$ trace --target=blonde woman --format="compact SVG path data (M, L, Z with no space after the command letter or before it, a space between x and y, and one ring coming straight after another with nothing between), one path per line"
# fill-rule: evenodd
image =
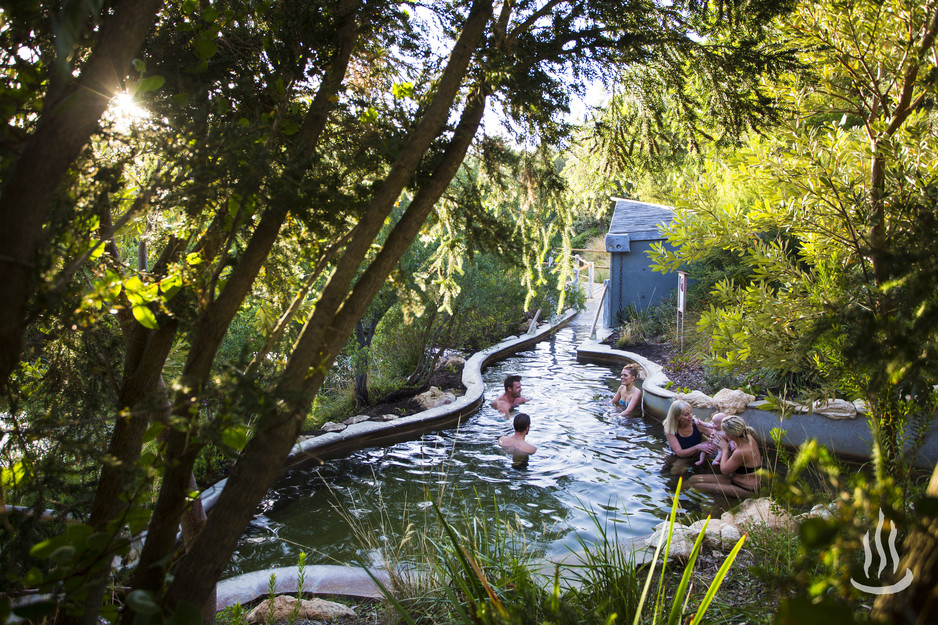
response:
M639 371L638 365L630 364L623 367L620 376L621 384L612 400L612 402L621 416L639 416L641 413L642 401L642 390L635 386Z
M693 459L702 453L714 453L717 449L709 440L709 428L702 426L693 415L691 405L684 400L675 400L671 405L663 424L665 435L671 449L679 459L671 468L671 474L677 474L683 472L689 466Z
M760 479L756 472L762 465L762 456L758 443L754 437L755 432L740 416L732 415L722 420L722 430L727 438L717 441L720 451L719 474L704 474L691 476L688 485L700 491L740 498L751 497L760 487ZM735 443L736 448L731 451L730 442Z

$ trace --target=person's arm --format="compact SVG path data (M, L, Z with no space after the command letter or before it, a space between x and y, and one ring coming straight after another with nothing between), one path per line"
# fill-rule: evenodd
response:
M518 405L523 404L529 401L528 399L522 396L520 396L514 400L514 405Z
M738 448L731 452L729 448L729 444L725 438L717 440L717 445L722 453L720 460L720 470L722 474L727 475L733 473L741 466L743 466L743 460L742 453Z
M699 420L695 417L693 417L692 420L697 427L701 434L703 441L710 443L711 441L711 436L714 430L710 425L703 422ZM714 451L717 448L713 448Z
M618 407L620 400L622 400L622 395L624 386L619 386L613 398L612 399L612 403Z
M694 420L701 432L709 439L713 440L713 435L716 431L716 428L711 424L713 423L698 420L695 418Z

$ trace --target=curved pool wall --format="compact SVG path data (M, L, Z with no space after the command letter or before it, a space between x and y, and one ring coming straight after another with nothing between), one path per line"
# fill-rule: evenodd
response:
M388 444L414 438L426 432L458 425L462 419L475 413L483 403L485 387L481 372L487 365L545 340L578 317L575 310L567 310L563 314L534 326L527 334L507 338L495 345L471 356L465 364L462 379L467 391L452 403L388 422L364 422L351 425L341 432L328 433L297 443L292 450L282 473L307 463L340 457L360 448ZM267 594L271 573L276 576L276 593L291 593L296 591L299 571L295 565L237 575L218 581L216 607L220 610L236 603L246 603ZM382 594L370 576L357 566L309 565L304 570L305 592L379 598ZM209 512L227 483L226 478L203 490L200 496L205 510ZM387 573L379 567L370 572L385 584L389 583Z
M759 409L766 402L753 402L740 414L756 432L757 439L763 444L774 445L770 431L777 428L783 432L782 443L788 450L797 450L806 440L815 439L838 456L854 462L868 462L872 457L873 439L869 416L861 414L852 419L833 419L816 413L796 414L784 419L779 412ZM670 382L660 366L638 355L603 344L595 340L587 340L577 348L577 360L606 364L614 364L631 361L640 365L647 372L643 387L644 413L663 421L676 393L664 387ZM932 420L927 433L912 462L913 467L931 471L938 462L938 416ZM908 426L906 433L906 451L913 451L914 427ZM715 411L711 409L694 408L694 412L700 417L708 419Z
M426 432L459 425L462 419L475 413L482 404L485 387L482 378L482 370L489 364L544 340L568 324L577 316L577 312L571 309L551 321L539 324L534 331L522 336L512 336L491 347L476 353L468 359L464 366L462 379L467 391L453 402L391 421L384 422L368 421L350 425L340 432L329 432L297 443L291 451L281 473L310 462L320 463L325 460L343 457L352 451L365 447L389 445L398 442L412 439ZM206 512L214 505L226 485L226 478L202 491L201 498Z

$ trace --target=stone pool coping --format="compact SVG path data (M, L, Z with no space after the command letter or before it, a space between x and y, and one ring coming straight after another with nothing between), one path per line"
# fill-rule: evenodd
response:
M796 414L786 420L779 412L759 409L767 402L753 402L740 414L756 432L756 437L760 443L774 443L770 433L775 427L783 431L782 443L788 449L795 450L808 439L815 439L837 455L853 462L867 462L871 460L873 439L868 416L862 415L852 419L833 419L816 413ZM662 367L637 354L605 345L596 340L586 340L577 349L577 360L613 365L628 362L635 362L645 370L646 374L643 384L644 414L663 421L676 393L664 387L670 382L663 372ZM938 416L932 422L928 432L912 463L914 467L931 471L938 462ZM708 418L715 410L694 408L698 416Z
M464 366L462 379L467 391L453 402L391 421L367 421L350 425L340 432L331 432L307 439L295 445L283 467L284 471L309 462L320 462L345 455L360 448L387 445L414 438L428 431L447 428L459 424L463 418L474 414L483 404L485 387L482 378L482 370L489 364L540 342L570 323L578 315L575 310L569 309L556 318L540 324L529 334L509 337L495 345L472 355ZM276 574L276 593L295 593L298 589L299 567L292 566L253 572L218 581L215 610L221 610L236 603L247 603L267 594L270 575ZM304 570L304 591L315 594L329 594L370 598L383 598L383 594L370 576L360 567L333 565L305 565ZM202 491L201 498L207 512L217 500L227 481L223 480ZM387 571L371 570L386 586L390 582Z

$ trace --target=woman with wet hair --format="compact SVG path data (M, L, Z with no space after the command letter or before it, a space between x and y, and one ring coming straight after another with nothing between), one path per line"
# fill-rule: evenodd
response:
M762 455L758 444L754 436L755 432L740 416L732 415L722 420L722 429L726 436L724 440L716 440L721 452L718 474L704 474L691 476L688 485L700 491L740 498L751 497L760 487L760 479L757 472L762 466ZM735 450L730 451L730 440L736 444Z

